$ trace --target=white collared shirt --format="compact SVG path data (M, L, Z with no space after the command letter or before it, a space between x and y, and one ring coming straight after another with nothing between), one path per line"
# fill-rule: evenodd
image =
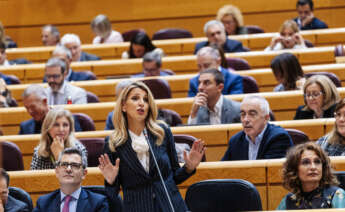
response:
M149 173L149 147L147 143L146 138L143 132L138 136L134 133L132 131L128 130L129 131L129 135L131 139L132 143L132 147L134 151L135 151L140 162L146 172Z
M245 137L248 142L249 146L248 151L248 159L251 160L256 160L258 152L261 142L263 138L264 133L268 125L266 123L266 126L264 128L257 137L256 137L254 142L252 141L251 141L250 137L246 135Z
M76 212L78 199L79 199L81 191L81 187L80 187L69 196L72 196L71 200L70 198L69 207L69 212ZM60 212L62 212L63 206L64 208L65 201L64 201L66 194L65 194L60 190L61 203L60 206Z
M216 104L213 109L214 110L210 110L207 106L207 109L209 113L210 124L221 124L221 114L223 102L223 95L221 95L218 100ZM188 124L193 125L193 124L197 124L197 116L196 116L193 118L192 119L190 115L188 119Z

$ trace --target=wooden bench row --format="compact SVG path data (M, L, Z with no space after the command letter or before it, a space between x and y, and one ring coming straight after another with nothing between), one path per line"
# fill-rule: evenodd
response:
M302 31L303 38L308 40L316 46L337 45L345 42L345 28L332 28L330 29L314 30ZM207 40L204 36L197 38L176 39L166 40L159 40L153 41L154 45L164 50L165 54L169 56L178 55L186 55L193 54L196 43ZM6 51L8 59L25 58L33 62L45 62L50 58L55 47L27 47L25 48L7 49ZM82 50L99 56L103 59L110 59L121 58L122 53L128 50L129 46L129 41L124 43L96 45L88 44L82 45ZM263 50L270 44L272 37L278 36L278 33L265 33L261 34L239 35L229 36L230 39L238 40L246 47L252 50Z
M220 161L226 150L229 139L236 133L242 130L242 124L223 124L221 125L190 126L176 127L172 127L172 132L175 134L188 134L204 140L207 146L206 157L207 161ZM334 124L334 119L318 119L316 120L304 120L271 122L286 128L298 129L306 133L311 140L316 140L331 130ZM29 169L34 147L38 144L40 137L39 133L36 135L16 135L0 136L0 141L10 141L16 143L23 153L24 165L25 169ZM76 133L77 138L103 138L109 135L112 131L91 131L89 132L82 132Z
M73 82L73 84L97 95L101 102L105 102L114 101L115 95L115 87L120 81L126 79L110 79L108 80L87 81L79 82ZM278 84L273 74L271 69L254 69L252 70L235 72L243 76L251 76L256 80L260 90L260 92L269 92L273 91L273 88ZM189 86L189 80L196 75L194 74L182 74L184 75L179 75L156 77L150 77L144 79L153 79L157 78L167 80L170 86L173 98L187 97ZM311 65L303 66L304 73L317 72L328 72L336 74L343 84L345 83L345 64L327 64L323 65ZM19 105L22 105L22 95L24 91L28 84L21 84L19 85L11 85L7 87L12 91L12 95L17 101ZM133 80L141 80L145 78L143 78L130 79ZM47 86L46 84L42 84L43 86Z
M104 79L110 77L125 75L133 75L142 71L142 59L127 59L125 60L104 60L98 61L78 62L72 63L72 69L77 71L90 70L100 79ZM330 46L328 47L322 47L294 50L286 50L296 55L302 65L335 63L334 46ZM44 75L45 64L35 64L21 65L6 67L0 67L0 72L4 74L12 74L17 76L23 83L42 82ZM196 55L188 55L186 56L178 56L164 57L162 63L164 69L171 69L177 74L186 74L197 73ZM243 58L247 60L253 69L260 68L266 68L270 67L271 60L276 56L287 51L271 51L267 52L261 51L252 51L254 52L231 53L226 54L227 57Z
M301 91L289 91L285 92L281 92L257 93L267 99L276 118L276 120L292 120L295 114L297 106L304 105L302 93ZM103 130L105 127L105 122L108 113L114 109L115 103L113 102L108 102L106 103L94 103L82 105L65 105L65 108L74 113L81 112L89 115L94 121L97 130ZM19 133L19 126L20 122L31 118L24 107L18 107L14 108L0 108L0 126L5 135L13 135ZM193 100L193 98L176 98L172 99L156 100L159 108L171 109L179 113L185 124L189 115ZM240 102L246 94L239 95L229 95L226 97ZM345 98L345 88L338 88L341 97Z
M282 186L281 174L281 169L284 159L275 159L271 160L243 161L219 162L204 162L200 164L195 175L191 177L183 183L178 186L183 197L184 197L188 187L197 182L210 179L244 179L254 184L258 190L260 194L263 207L264 210L274 210L287 192ZM54 170L46 170L42 171L21 171L9 172L11 180L9 185L19 187L27 191L31 196L35 203L38 197L59 188L59 184L56 178ZM104 179L98 168L88 168L88 173L82 185L104 185ZM331 157L332 166L337 170L344 170L345 166L345 157Z
M218 9L224 5L229 3L228 1L218 1L210 3L206 0L200 0L197 4L193 3L187 3L182 0L167 0L163 2L155 1L144 2L139 0L134 0L129 4L117 4L115 8L112 0L103 0L95 2L73 2L66 6L65 2L55 1L50 1L43 4L39 1L31 3L21 0L15 1L4 1L0 10L0 18L6 28L6 34L10 35L20 46L41 46L40 29L44 24L53 24L57 25L62 35L66 33L78 33L84 43L91 43L93 36L94 36L90 28L90 22L95 16L101 13L107 15L111 21L115 30L122 32L133 29L144 28L150 36L156 31L163 28L183 28L192 32L195 37L204 36L202 28L207 21L215 18ZM290 0L269 0L264 2L252 0L245 1L235 0L230 3L237 6L238 6L243 14L245 25L259 25L267 32L275 32L285 20L293 18L297 16L295 2ZM345 5L343 1L339 0L326 1L314 1L314 12L315 16L326 22L331 27L344 27L345 11Z

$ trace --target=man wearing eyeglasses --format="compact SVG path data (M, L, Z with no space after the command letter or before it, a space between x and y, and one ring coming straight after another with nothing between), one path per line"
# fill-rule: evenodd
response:
M227 150L222 159L223 161L238 160L249 160L266 159L281 158L285 157L287 149L293 145L292 141L287 131L280 127L273 124L268 123L269 119L269 112L270 110L269 105L266 99L260 96L248 96L243 99L240 108L240 114L243 130L236 134L230 139Z
M60 189L48 194L42 196L38 199L34 212L44 211L45 212L97 212L109 212L109 206L106 197L102 195L94 193L81 187L81 184L87 173L87 162L82 159L82 154L77 148L65 148L60 155L55 170L56 176L60 185Z
M67 67L66 62L58 58L54 57L50 58L46 64L45 72L45 76L47 80L49 86L46 91L48 95L48 104L53 105L66 104L71 102L73 104L86 104L87 100L86 91L83 89L76 86L70 84L69 82L65 81L65 71L67 71Z

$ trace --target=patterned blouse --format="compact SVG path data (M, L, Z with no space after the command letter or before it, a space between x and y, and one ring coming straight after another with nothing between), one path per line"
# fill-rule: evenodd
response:
M43 157L38 155L38 147L39 146L35 147L32 160L30 169L33 170L54 169L55 169L55 161L50 157ZM87 151L83 144L76 140L75 143L75 147L81 151L84 159L85 157L87 162Z
M345 145L343 144L330 144L328 141L328 135L321 137L317 142L318 146L319 144L323 150L328 153L329 156L344 156L345 154Z

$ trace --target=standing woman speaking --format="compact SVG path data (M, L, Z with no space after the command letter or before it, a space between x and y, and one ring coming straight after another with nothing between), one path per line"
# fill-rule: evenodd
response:
M115 129L105 146L105 154L98 159L100 163L99 167L105 179L105 185L108 196L117 195L121 186L123 191L124 205L124 211L145 211L152 212L167 211L165 212L178 211L184 212L188 210L178 190L177 185L183 182L192 175L202 159L205 149L203 141L199 140L194 141L190 153L184 152L185 165L181 168L178 162L173 136L169 127L162 122L156 120L157 114L157 107L149 88L144 84L140 82L134 82L124 88L117 101L114 112L113 121Z

